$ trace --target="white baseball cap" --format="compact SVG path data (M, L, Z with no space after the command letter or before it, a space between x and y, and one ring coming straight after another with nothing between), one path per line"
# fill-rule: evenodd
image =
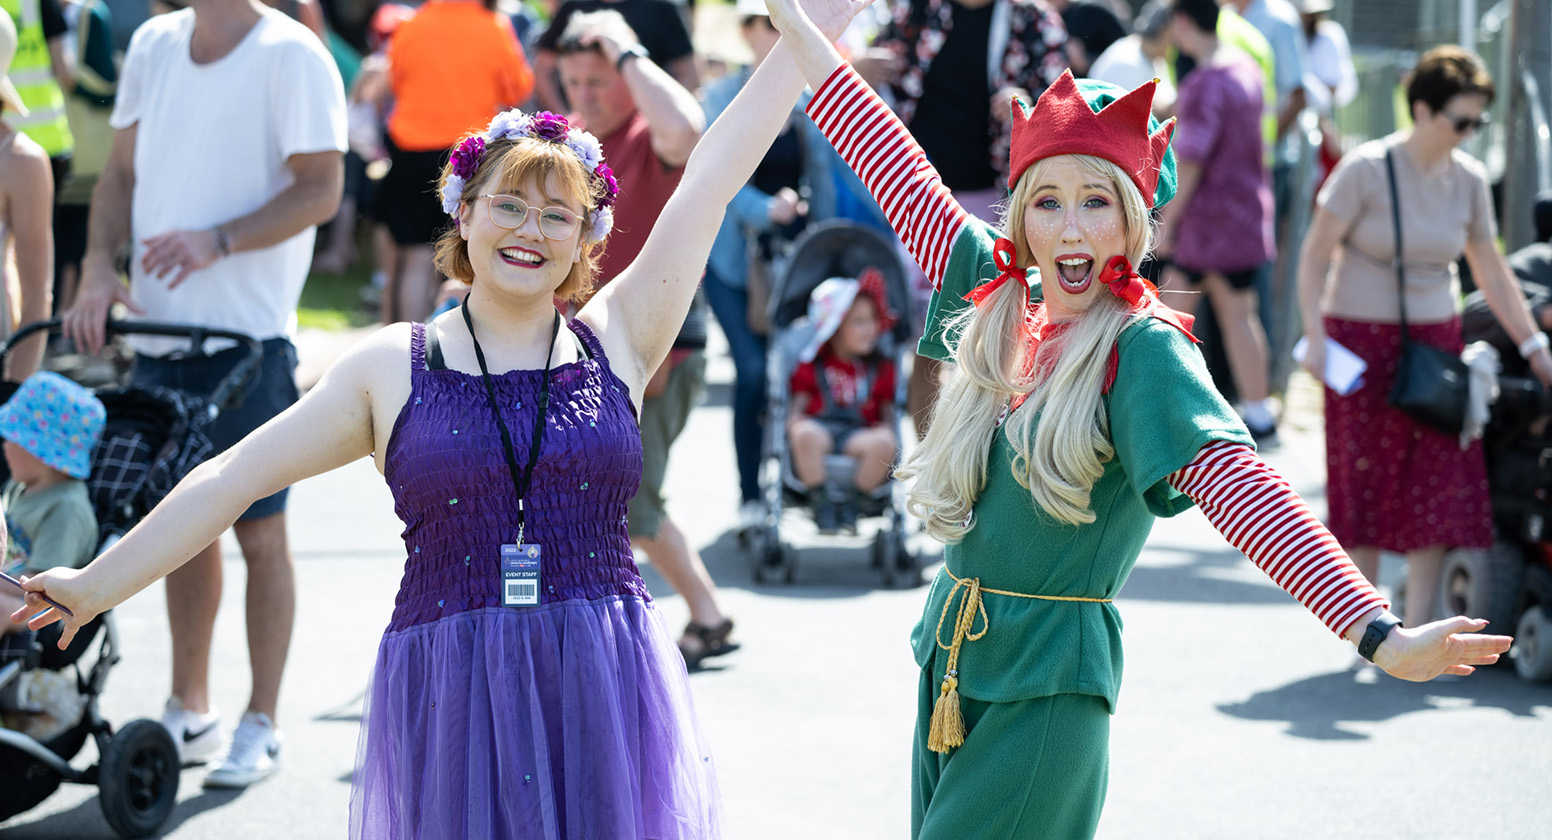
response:
M740 17L757 16L768 16L769 12L765 0L737 0L736 5L736 12Z
M29 113L14 85L6 74L15 56L18 46L18 35L10 14L0 14L0 43L0 99L6 107L24 117Z

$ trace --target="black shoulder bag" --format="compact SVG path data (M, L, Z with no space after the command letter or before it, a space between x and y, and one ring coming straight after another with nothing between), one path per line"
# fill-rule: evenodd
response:
M1387 148L1386 154L1395 241L1395 265L1400 303L1400 328L1401 354L1396 377L1388 398L1389 404L1407 413L1417 420L1444 433L1456 435L1463 429L1469 390L1469 370L1459 356L1424 343L1410 340L1406 313L1400 213L1392 149Z

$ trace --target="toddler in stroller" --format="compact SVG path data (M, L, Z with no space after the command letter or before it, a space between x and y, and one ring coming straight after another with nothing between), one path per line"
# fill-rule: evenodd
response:
M830 220L806 228L774 272L769 307L771 331L767 370L768 419L760 479L764 517L750 540L755 580L795 578L796 554L782 534L786 508L811 511L820 532L855 531L858 516L883 519L871 542L871 560L882 571L885 584L920 584L922 560L907 544L903 498L896 483L889 480L900 442L898 427L904 412L904 378L898 375L909 347L909 298L906 273L895 243L876 230L852 221Z
M55 567L81 568L93 557L98 528L84 479L90 474L90 453L104 426L105 407L91 392L55 373L41 372L30 376L0 408L0 435L11 477L0 491L8 537L3 564L8 575L32 574ZM78 720L84 705L66 673L56 670L37 668L21 671L0 689L0 713L6 727L45 742L61 734ZM36 634L19 625L0 624L0 665L33 658ZM0 610L10 613L23 605L20 591L0 591Z
M0 431L13 480L4 491L13 547L26 546L27 560L7 555L20 571L35 572L48 565L80 565L128 531L211 449L204 428L221 409L234 405L262 353L259 342L241 333L170 324L109 322L109 331L186 338L196 353L206 340L229 339L247 348L246 360L205 399L159 388L107 389L93 394L55 373L41 373L18 386L0 381L0 397L11 388L17 392L0 410ZM181 768L177 743L160 722L141 718L116 727L102 717L98 705L110 672L120 662L120 639L111 613L105 613L83 628L67 648L60 649L58 624L39 630L35 641L20 633L0 635L13 655L0 661L0 705L8 726L0 729L0 821L29 810L50 796L64 782L97 786L102 813L110 827L122 837L148 836L164 825L175 807ZM40 463L69 480L71 527L55 528L62 504L41 515L36 508L50 497L41 487L59 476L40 471ZM0 349L0 360L28 336L59 326L51 320L22 327ZM91 739L98 759L83 771L70 763Z
M809 299L808 323L813 332L790 379L790 402L787 427L794 473L803 486L819 532L856 531L859 502L886 484L893 468L898 442L893 426L897 373L893 361L880 352L879 339L898 320L888 303L881 272L870 265L857 279L834 277L821 282ZM836 453L852 459L827 475L827 460Z

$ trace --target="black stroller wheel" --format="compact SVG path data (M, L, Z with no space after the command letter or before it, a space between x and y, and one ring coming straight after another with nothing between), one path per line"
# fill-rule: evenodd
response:
M104 747L99 777L99 798L104 817L116 833L125 838L141 837L151 835L166 822L175 806L181 768L175 744L166 729L158 722L142 719L130 722L109 739Z

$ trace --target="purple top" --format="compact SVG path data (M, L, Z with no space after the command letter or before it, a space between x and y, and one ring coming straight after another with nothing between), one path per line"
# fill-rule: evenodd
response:
M427 370L425 326L414 324L411 344L412 390L388 443L385 472L404 531L407 560L389 632L466 611L502 606L499 548L516 540L516 496L481 376L448 369ZM525 541L542 545L541 604L618 595L651 600L634 562L626 526L627 504L637 491L643 462L640 437L626 387L605 364L601 345L587 325L575 319L568 324L590 356L552 369L546 432L528 496ZM513 370L492 376L519 465L527 463L542 370Z
M1266 169L1262 125L1264 84L1260 69L1251 58L1240 53L1224 63L1197 67L1180 83L1177 100L1178 126L1172 141L1179 160L1203 166L1200 182L1179 222L1173 261L1187 270L1232 272L1253 269L1274 257L1273 200Z

